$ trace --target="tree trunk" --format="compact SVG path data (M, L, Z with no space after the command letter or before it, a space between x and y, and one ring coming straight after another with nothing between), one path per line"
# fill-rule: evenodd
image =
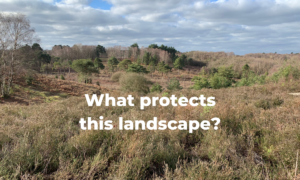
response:
M5 75L6 67L6 63L4 60L3 68L4 72L3 70L4 73L3 74L1 88L1 95L4 96L5 96L5 92L6 80L6 73Z
M12 86L12 82L14 73L14 50L12 53L12 59L10 71L8 82L7 93L8 96L9 94L10 90Z

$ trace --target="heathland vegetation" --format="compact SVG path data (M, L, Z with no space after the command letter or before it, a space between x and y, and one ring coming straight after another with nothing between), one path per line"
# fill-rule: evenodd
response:
M136 42L128 47L116 46L107 48L101 45L90 46L78 44L72 46L56 45L50 50L42 49L29 22L24 15L0 15L0 90L0 179L295 179L299 178L300 120L300 84L300 54L255 53L238 56L233 53L192 51L182 53L173 48L163 45L152 44L147 47L140 47ZM206 120L218 116L221 120L219 130L195 130L192 134L187 131L173 130L156 131L146 130L100 130L82 131L79 126L80 118L92 117L98 120L99 116L112 120L117 128L119 116L132 120L151 120L154 116L166 120ZM203 95L216 97L216 107L191 106L181 107L165 106L147 107L143 110L139 110L139 98L146 95L150 97L169 97L174 94L178 97L190 97ZM114 97L134 95L136 106L116 107L88 107L83 94L99 94L108 93ZM12 33L21 31L27 33Z

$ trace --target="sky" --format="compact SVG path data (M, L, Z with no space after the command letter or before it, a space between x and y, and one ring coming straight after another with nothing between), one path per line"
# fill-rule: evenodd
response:
M41 46L45 49L50 49L55 45L67 45L71 46L78 43L85 45L102 45L106 47L111 47L116 45L129 46L134 43L146 47L151 44L172 46L181 52L192 51L201 51L216 52L220 51L231 52L241 55L249 53L292 53L300 53L300 0L31 0L0 0L0 13L22 13L27 16L41 40Z

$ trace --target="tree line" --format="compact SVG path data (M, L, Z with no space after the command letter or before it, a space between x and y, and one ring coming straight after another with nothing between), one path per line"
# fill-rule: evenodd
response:
M54 45L51 50L45 50L39 45L40 40L36 36L35 31L30 25L29 21L24 14L0 14L0 82L0 96L4 97L9 95L11 90L13 79L24 70L33 70L40 73L47 73L51 71L57 71L59 74L69 72L72 70L79 72L85 80L90 73L96 73L105 68L103 62L107 62L107 69L113 72L118 69L130 72L146 73L158 71L164 74L170 72L172 68L181 69L186 65L190 65L192 60L178 51L173 47L169 47L164 45L151 44L147 47L140 47L136 42L128 47L117 46L105 48L101 45L94 46L88 45L76 44L71 47L67 45Z

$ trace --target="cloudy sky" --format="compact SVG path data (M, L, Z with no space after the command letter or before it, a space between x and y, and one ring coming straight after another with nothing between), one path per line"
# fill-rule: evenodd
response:
M108 47L117 45L128 46L136 42L141 46L147 46L153 43L171 46L182 52L194 50L207 51L218 51L233 52L237 54L242 54L260 52L295 53L300 52L300 0L0 0L0 12L19 12L27 15L41 40L42 48L51 49L54 44L71 45L78 43L93 45L99 44Z

